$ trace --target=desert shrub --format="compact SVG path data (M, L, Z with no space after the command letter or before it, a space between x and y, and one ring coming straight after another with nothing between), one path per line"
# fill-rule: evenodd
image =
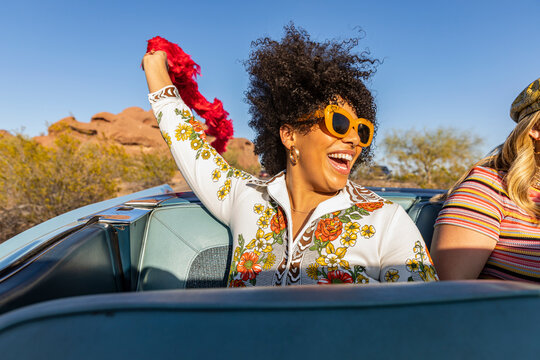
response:
M169 182L177 168L176 165L169 155L162 155L155 153L145 153L141 152L138 156L132 156L129 162L129 168L126 174L125 180L135 184L135 187L142 189L163 184Z
M439 188L444 189L450 186L480 157L478 149L482 142L481 138L469 131L440 127L436 129L425 129L421 131L413 129L405 131L391 130L383 140L382 145L389 163L396 171L393 178L402 181L412 181L426 188Z
M0 242L5 240L34 225L66 212L88 204L101 201L116 196L120 183L127 181L133 182L132 192L152 186L168 182L174 174L175 164L170 158L153 154L128 155L122 147L107 142L98 144L83 144L66 133L59 136L53 148L48 148L22 135L0 137Z
M112 146L84 145L68 135L62 135L57 139L55 148L47 148L28 138L19 135L14 137L0 139L0 195L2 218L0 222L0 238L6 239L28 227L81 206L113 197L117 190L117 179L124 171L121 167L122 160L126 155L116 147Z

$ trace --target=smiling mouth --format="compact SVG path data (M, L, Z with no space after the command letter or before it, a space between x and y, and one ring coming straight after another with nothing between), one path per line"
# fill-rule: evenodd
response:
M333 153L328 155L329 161L333 168L339 173L344 175L348 175L350 172L351 164L353 157L352 155L343 153Z

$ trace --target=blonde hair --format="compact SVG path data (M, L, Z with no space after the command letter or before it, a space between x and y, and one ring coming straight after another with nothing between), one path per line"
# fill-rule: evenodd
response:
M534 141L529 134L530 130L534 128L540 120L540 110L521 119L502 145L495 154L485 157L471 167L482 166L491 168L498 171L502 171L506 173L503 178L504 186L510 199L519 207L535 217L540 218L540 206L530 199L528 194L530 186L535 182L535 176L538 167L536 162ZM444 197L445 199L463 182L470 172L468 171L451 187Z

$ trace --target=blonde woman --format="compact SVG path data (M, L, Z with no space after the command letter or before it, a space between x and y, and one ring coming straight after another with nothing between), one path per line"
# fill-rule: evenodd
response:
M441 280L488 278L515 280L540 283L540 79L537 79L521 92L511 106L510 115L517 125L497 153L482 160L449 191L449 195L436 222L431 250L434 263Z

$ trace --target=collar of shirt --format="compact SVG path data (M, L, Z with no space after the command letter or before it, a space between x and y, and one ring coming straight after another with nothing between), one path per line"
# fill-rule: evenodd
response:
M357 203L385 201L381 197L369 190L348 180L346 186L342 189L333 197L320 203L315 210L311 217L313 220L326 214L348 208ZM266 187L269 196L279 204L287 214L291 214L291 208L285 180L286 173L283 171L267 180L253 179L248 180L247 184L253 186L262 187Z

